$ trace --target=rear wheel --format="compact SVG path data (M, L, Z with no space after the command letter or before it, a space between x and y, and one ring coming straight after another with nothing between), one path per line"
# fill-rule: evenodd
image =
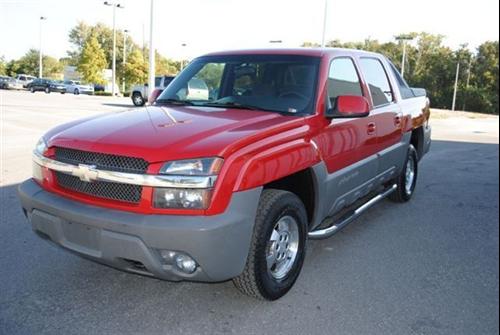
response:
M305 207L299 198L292 193L279 190L269 189L263 191L260 201L256 219L252 241L244 272L239 276L233 279L235 286L243 293L256 298L266 300L276 300L283 296L291 289L298 277L302 267L305 256L307 231L307 217Z
M34 87L30 87L30 91L31 93L35 93L35 91Z
M49 87L46 87L44 91L45 91L46 94L52 93L51 92Z
M79 95L80 93L78 89L75 89L73 93L75 94L73 95Z
M410 201L415 191L417 183L418 173L418 154L416 150L413 145L410 145L404 167L403 171L399 177L395 181L398 187L396 191L390 195L390 199L396 202L402 203Z
M132 96L132 100L134 105L140 107L145 105L145 101L143 97L142 98L142 94L138 92L134 92Z

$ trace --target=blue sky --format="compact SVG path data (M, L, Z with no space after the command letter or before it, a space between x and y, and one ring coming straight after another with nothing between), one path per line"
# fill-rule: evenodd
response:
M284 46L298 46L304 41L321 41L324 0L155 0L156 12L155 37L157 49L166 56L174 58L193 57L203 53L222 49L268 47L270 40L282 40ZM486 40L499 40L499 0L458 1L438 0L407 1L403 0L329 0L327 39L339 39L343 41L362 40L367 37L389 42L399 32L422 31L446 35L446 44L454 48L463 43L469 43L472 48ZM71 46L68 41L68 31L81 20L91 24L101 22L112 25L112 9L103 5L103 1L97 0L0 0L0 54L9 59L20 57L30 48L39 48L39 19L41 15L48 17L43 30L45 53L57 57L63 57ZM117 11L117 27L129 29L136 43L142 44L144 30L147 43L149 28L149 0L119 0L126 8ZM189 44L184 49L179 46L184 43Z

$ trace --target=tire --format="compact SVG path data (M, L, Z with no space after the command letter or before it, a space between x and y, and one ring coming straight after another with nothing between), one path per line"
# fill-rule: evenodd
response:
M242 274L233 279L233 283L242 293L258 299L271 301L279 299L291 289L299 275L304 261L306 250L306 242L308 227L306 210L301 200L294 194L286 191L271 189L263 190L259 203L250 249L245 268ZM280 225L289 229L280 229ZM271 268L267 264L272 264Z
M30 87L30 91L31 93L35 93L35 91L34 87Z
M45 91L46 94L50 94L51 92L50 88L48 87L46 87L44 91Z
M73 95L79 95L80 93L78 89L75 89L73 93L75 94Z
M145 101L143 97L142 98L142 94L138 92L134 92L132 95L132 100L134 105L140 107L141 107L145 105Z
M394 180L394 182L397 186L397 190L388 197L393 201L399 203L405 203L411 200L414 194L416 188L418 176L418 160L418 154L414 146L410 144L405 162L403 171L399 177Z

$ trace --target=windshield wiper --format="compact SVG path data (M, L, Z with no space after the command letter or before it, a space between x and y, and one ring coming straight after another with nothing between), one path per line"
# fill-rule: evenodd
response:
M194 103L190 101L185 100L173 99L159 99L155 101L157 102L156 103L162 104L167 104L183 106L194 106Z
M261 107L248 104L244 104L235 102L229 102L221 103L214 102L210 103L205 103L200 106L206 107L227 108L242 109L246 109L254 111L263 111L281 113L282 111L275 110L263 108Z

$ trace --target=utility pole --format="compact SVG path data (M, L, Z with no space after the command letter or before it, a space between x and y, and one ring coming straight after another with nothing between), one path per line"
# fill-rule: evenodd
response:
M155 59L154 34L154 0L150 0L150 32L149 55L149 67L148 94L148 98L155 88Z
M123 69L123 73L125 73L126 57L127 56L126 47L127 33L130 31L125 29L123 32L123 63L122 61ZM125 92L126 88L126 83L125 74L123 77L123 86L122 91Z
M456 77L455 81L453 98L452 107L452 111L455 111L456 107L456 102L458 87L459 78L460 70L460 60L458 60L457 66Z
M322 41L321 46L323 49L326 45L326 32L327 28L328 10L328 0L325 0L324 9L324 17L323 26Z
M113 7L113 43L112 64L112 97L116 96L116 8L120 8L122 9L124 8L121 4L112 2L104 1L104 5Z
M47 18L43 16L40 17L39 32L39 78L42 78L43 76L43 61L42 42L42 22L45 20L47 20Z

